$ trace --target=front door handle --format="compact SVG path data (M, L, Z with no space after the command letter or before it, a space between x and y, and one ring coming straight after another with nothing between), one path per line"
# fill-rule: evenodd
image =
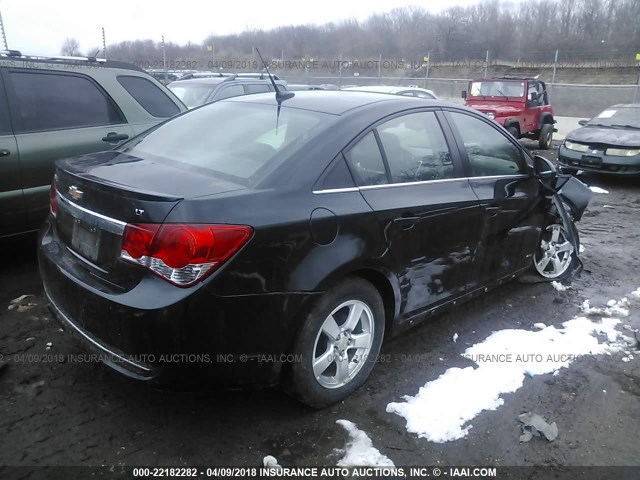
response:
M106 136L102 138L102 141L107 142L117 142L128 139L130 137L126 134L119 134L115 132L109 132Z
M12 153L7 149L0 149L0 157L8 156Z
M394 225L398 226L404 230L410 230L416 224L420 221L420 217L400 217L402 218L397 218L393 220Z

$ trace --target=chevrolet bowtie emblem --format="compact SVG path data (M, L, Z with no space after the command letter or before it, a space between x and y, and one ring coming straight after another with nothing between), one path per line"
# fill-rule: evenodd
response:
M77 187L73 185L68 188L68 192L71 197L75 200L80 200L83 196L83 192L77 188Z

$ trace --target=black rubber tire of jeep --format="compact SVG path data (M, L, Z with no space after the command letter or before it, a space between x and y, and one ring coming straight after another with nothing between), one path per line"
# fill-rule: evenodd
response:
M539 144L539 148L543 150L547 150L551 147L553 136L553 125L551 124L545 123L540 130L538 140Z
M285 391L304 404L316 408L322 408L340 401L349 396L365 382L374 366L382 344L385 326L385 311L382 299L376 288L371 283L359 278L347 278L324 293L312 306L303 320L302 326L291 352L296 360L286 365L281 383ZM316 356L316 351L324 324L332 313L340 313L336 309L345 302L361 302L367 306L372 317L373 339L368 354L364 355L363 363L352 378L348 379L344 385L329 388L321 384L313 370L313 361ZM327 352L331 347L327 346Z
M516 139L518 139L519 136L518 132L519 132L517 128L513 126L510 126L506 128L506 129L510 135L514 137Z

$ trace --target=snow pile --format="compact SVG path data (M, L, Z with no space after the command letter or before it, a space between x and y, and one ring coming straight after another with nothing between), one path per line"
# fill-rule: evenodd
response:
M366 433L359 429L354 423L347 420L338 420L335 422L347 430L350 438L343 457L337 464L338 466L345 467L372 466L391 467L395 466L393 462L374 447L371 440Z
M562 292L567 290L568 288L561 283L556 281L552 281L551 284L554 289L559 292Z
M639 288L632 292L631 295L636 298L640 299L640 286Z
M581 316L563 323L563 328L558 328L540 323L534 325L538 330L506 329L495 332L483 341L466 349L463 356L477 363L477 367L451 368L435 380L424 385L415 396L403 396L404 402L389 403L385 411L405 417L407 430L431 441L440 443L465 437L472 425L466 424L484 410L494 410L503 404L502 394L514 392L522 387L525 377L557 372L560 368L566 367L573 361L583 359L587 356L625 351L633 340L615 329L621 320L614 318L602 318L597 322ZM616 309L621 312L627 303L624 299L599 310L611 313ZM605 343L599 343L598 334L606 337Z
M606 307L602 308L595 307L591 307L589 300L585 300L579 309L586 315L602 315L610 317L615 316L620 316L625 317L629 316L629 309L627 308L629 305L628 299L625 297L619 301L613 300L609 300Z
M607 194L610 193L606 190L599 187L594 186L590 186L589 188L592 192L597 193L603 194Z

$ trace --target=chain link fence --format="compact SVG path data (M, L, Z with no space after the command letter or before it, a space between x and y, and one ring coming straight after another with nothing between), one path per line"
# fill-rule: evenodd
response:
M591 118L611 105L640 102L640 85L604 85L547 83L550 99L555 115L572 117ZM394 86L416 86L432 90L441 99L457 103L464 104L460 93L468 88L468 79L419 78L356 76L318 76L306 74L298 76L283 78L290 83L299 84L321 85L328 84L340 87L351 86L385 85Z

